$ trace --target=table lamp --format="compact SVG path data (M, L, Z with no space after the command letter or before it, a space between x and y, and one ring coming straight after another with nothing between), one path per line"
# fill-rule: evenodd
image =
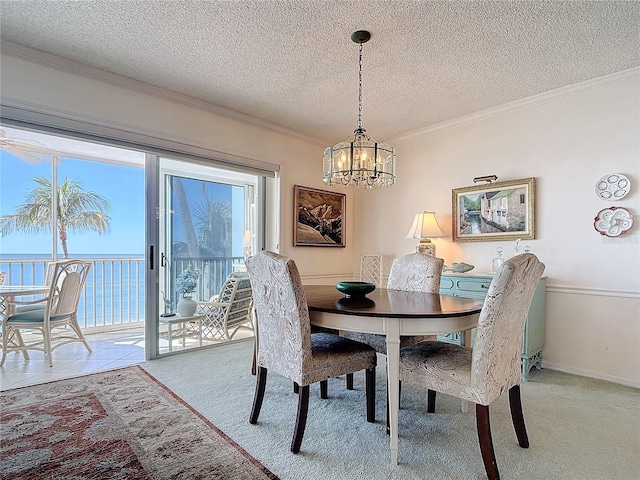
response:
M406 237L408 239L418 238L420 241L416 247L416 252L432 256L436 256L436 246L431 243L431 238L439 238L447 236L440 226L436 218L435 212L430 212L424 211L424 212L416 214L412 225Z

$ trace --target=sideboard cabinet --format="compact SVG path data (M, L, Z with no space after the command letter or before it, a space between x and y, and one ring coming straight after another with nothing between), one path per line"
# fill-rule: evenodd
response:
M544 347L546 312L546 277L542 277L539 282L532 301L525 327L521 355L521 380L527 382L529 372L532 367L541 368L542 351ZM492 279L491 275L459 274L447 274L442 274L440 289L441 294L472 298L483 302ZM463 341L460 332L438 336L438 340L459 344Z

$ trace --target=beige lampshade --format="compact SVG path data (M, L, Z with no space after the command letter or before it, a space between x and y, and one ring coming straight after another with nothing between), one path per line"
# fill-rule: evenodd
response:
M406 237L408 239L416 238L420 239L425 238L438 238L447 236L438 223L435 212L426 212L426 211L415 215L413 223Z
M447 236L438 223L435 212L424 212L416 214L412 225L406 237L408 239L412 239L416 238L421 239L416 248L416 252L435 256L435 246L431 243L430 238L439 238Z

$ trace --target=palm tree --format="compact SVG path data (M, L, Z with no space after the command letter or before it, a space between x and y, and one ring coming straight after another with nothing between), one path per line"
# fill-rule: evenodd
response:
M193 214L196 221L196 225L198 232L198 242L201 248L205 249L210 255L226 257L231 255L232 212L231 205L228 201L214 201L208 193L204 181L201 186L203 195L203 200L195 204L193 208Z
M107 199L98 193L85 191L79 182L65 177L64 181L57 189L57 228L65 259L68 258L67 239L68 232L74 231L78 232L95 231L100 234L110 231L110 218L108 214L111 207ZM32 179L38 186L27 192L25 203L18 206L14 214L0 217L0 235L5 236L14 232L39 233L51 231L52 215L52 195L53 191L50 179L42 176L37 176Z

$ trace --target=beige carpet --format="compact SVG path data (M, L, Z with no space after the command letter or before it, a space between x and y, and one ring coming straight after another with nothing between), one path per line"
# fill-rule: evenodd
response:
M142 369L136 366L122 369L6 391L0 394L0 478L5 479L46 480L55 479L79 480L88 479L134 480L195 479L242 479L261 480L277 478L206 419L202 417Z
M338 479L486 479L478 444L474 415L461 413L458 399L439 394L435 414L426 414L424 390L404 384L400 417L399 466L389 464L389 445L384 426L384 368L378 367L377 422L371 425L365 421L364 374L355 375L355 391L345 391L343 379L332 379L329 383L329 400L320 400L317 386L312 386L307 427L300 454L294 455L289 452L297 401L290 382L275 375L269 375L261 416L257 425L250 425L248 421L256 378L250 375L252 343L244 341L145 363L143 367L236 441L249 453L283 479L299 480ZM507 395L503 395L491 406L491 420L495 450L502 479L623 480L640 480L640 390L544 369L532 372L530 381L522 385L523 408L531 446L522 450L517 444L510 418Z

